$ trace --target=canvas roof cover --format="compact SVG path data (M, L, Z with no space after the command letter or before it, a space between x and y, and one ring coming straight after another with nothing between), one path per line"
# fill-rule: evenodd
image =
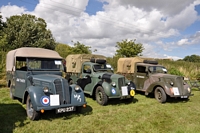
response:
M100 59L105 59L106 61L106 57L102 55L88 54L71 54L73 55L68 55L66 58L66 62L67 72L69 72L80 73L81 71L82 63L89 61L90 61L91 58Z
M64 59L55 51L51 50L42 48L26 47L21 47L23 48L17 48L19 49L12 50L7 53L6 60L6 69L7 71L11 71L13 67L15 65L15 61L14 63L16 57L28 57L45 58L49 58L60 59Z
M143 59L139 57L132 57L128 58L119 58L117 65L117 73L134 73L135 67L135 63L139 62L143 62L144 59Z

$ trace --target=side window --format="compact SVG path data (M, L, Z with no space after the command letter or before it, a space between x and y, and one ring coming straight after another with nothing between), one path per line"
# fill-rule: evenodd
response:
M83 73L91 73L91 66L89 65L84 65L83 68Z
M16 69L17 70L26 71L27 69L26 58L24 57L16 57L16 67L15 65Z
M142 66L137 66L137 72L144 73L145 73L145 71L146 67Z

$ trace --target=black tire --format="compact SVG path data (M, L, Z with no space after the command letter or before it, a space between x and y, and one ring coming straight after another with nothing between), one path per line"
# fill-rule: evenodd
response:
M34 110L33 107L31 100L30 95L28 95L26 103L26 108L27 116L32 120L38 120L40 117L40 112Z
M164 88L158 87L157 87L154 92L154 95L157 101L159 101L161 103L165 103L167 99L167 96L164 90L162 89Z
M108 100L108 98L106 94L105 93L104 89L100 86L98 86L95 92L95 97L98 104L99 102L99 104L104 106L105 105L107 104Z

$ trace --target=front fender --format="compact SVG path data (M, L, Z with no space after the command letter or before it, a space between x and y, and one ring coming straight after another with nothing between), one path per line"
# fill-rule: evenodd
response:
M72 92L71 96L72 94L71 100L73 104L78 105L80 104L81 105L86 103L86 101L84 93L81 87L80 86L80 90L79 91L75 91L75 86L78 86L75 84L71 84L73 85L70 85Z
M155 82L151 84L147 89L145 94L148 95L149 93L153 93L155 88L159 86L163 88L165 92L168 92L168 90L166 90L165 85L163 82Z
M116 88L116 87L113 87L111 86L112 85L106 82L104 82L102 83L102 86L106 94L108 97L112 97L112 96L120 96L120 92L119 89ZM112 90L112 89L114 89ZM113 91L114 90L114 91Z
M23 103L26 103L27 96L30 95L31 100L34 110L37 110L37 107L40 106L41 106L41 104L40 100L43 95L44 97L44 93L42 87L36 86L38 87L34 86L29 86L28 88L27 86L26 92L25 90L23 101L24 99Z

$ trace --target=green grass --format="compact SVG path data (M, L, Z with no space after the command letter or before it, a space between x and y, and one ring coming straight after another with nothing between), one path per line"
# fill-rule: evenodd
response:
M90 98L86 98L88 104L87 108L83 109L82 113L80 114L71 113L57 114L53 111L49 111L42 114L41 119L37 121L32 121L27 118L26 114L25 105L23 105L17 100L11 100L9 97L9 88L0 88L0 133L7 133L11 132L16 133L59 133L103 133L128 133L132 132L139 133L163 133L167 132L172 133L195 133L200 131L200 101L200 91L196 90L193 91L194 96L190 97L188 101L177 99L170 99L167 103L163 104L158 103L154 98L146 97L141 94L137 94L134 101L132 103L128 103L124 101L111 100L107 106L101 106L94 101Z

